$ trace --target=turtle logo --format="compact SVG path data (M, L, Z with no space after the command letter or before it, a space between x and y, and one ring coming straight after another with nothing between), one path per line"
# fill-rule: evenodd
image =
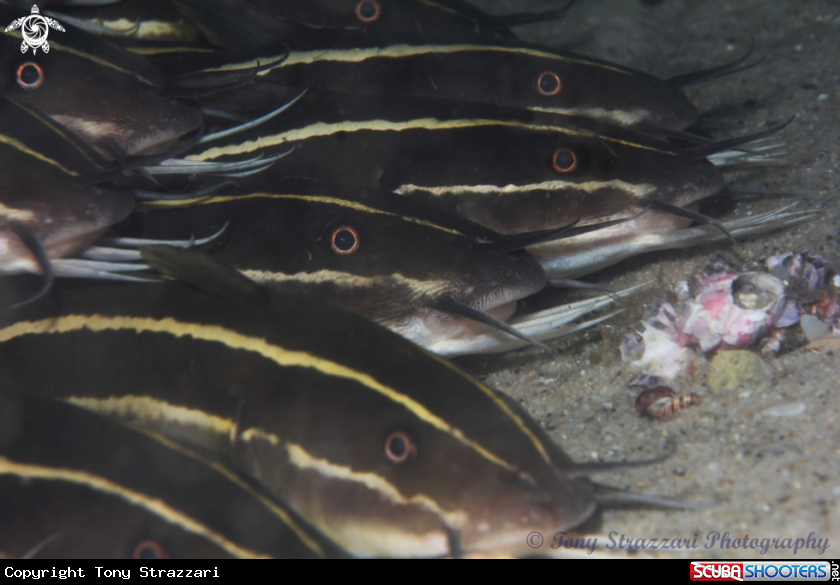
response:
M13 21L5 30L7 32L16 30L20 27L23 40L21 47L21 52L25 53L30 46L33 50L33 55L36 53L38 48L42 48L45 54L49 52L49 46L47 39L49 28L64 32L66 31L56 20L48 17L42 16L39 12L37 5L33 5L30 15Z

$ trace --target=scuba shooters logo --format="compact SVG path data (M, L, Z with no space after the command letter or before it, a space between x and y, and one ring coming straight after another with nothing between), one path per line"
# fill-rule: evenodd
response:
M690 569L690 580L696 581L829 581L831 572L829 561L813 561L793 562L789 561L767 562L745 561L692 561Z
M63 32L66 30L54 19L41 15L37 5L33 5L29 16L20 18L12 22L5 30L7 32L14 31L20 28L23 39L21 46L21 52L24 53L31 47L33 51L33 55L37 53L37 49L41 47L45 54L49 52L49 46L47 39L50 28Z

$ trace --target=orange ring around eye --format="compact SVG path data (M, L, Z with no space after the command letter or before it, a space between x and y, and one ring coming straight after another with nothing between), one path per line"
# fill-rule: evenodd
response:
M406 433L402 431L395 431L388 435L384 445L385 453L389 460L395 463L403 463L410 459L416 452L416 445L413 439Z
M557 73L550 71L545 71L537 77L534 84L537 91L544 96L551 96L559 94L562 89L562 82L560 77ZM548 87L544 88L543 86L543 82L547 82Z
M554 151L551 158L552 168L559 173L568 173L574 171L578 165L578 158L572 150L564 147L561 147ZM558 164L557 156L563 153L568 153L571 157L571 163L563 165L564 164Z
M330 238L330 246L333 252L339 255L350 255L358 251L360 244L360 240L358 232L352 227L348 225L342 225L332 231ZM353 239L353 242L351 246L342 248L343 242L337 242L338 237L342 232L349 232Z
M381 8L379 4L376 0L362 0L356 5L355 12L356 16L361 22L370 23L377 21L381 15ZM365 16L362 11L366 6L373 6L374 12L372 16Z
M36 90L42 86L44 82L44 72L40 65L32 61L27 61L20 65L16 71L15 81L20 88L26 91L31 91ZM38 73L38 79L32 83L25 82L22 77L24 70L29 67L34 67Z
M150 549L154 554L156 559L167 559L168 556L161 546L155 540L144 540L137 545L134 550L132 556L133 559L143 559L142 554L145 549Z

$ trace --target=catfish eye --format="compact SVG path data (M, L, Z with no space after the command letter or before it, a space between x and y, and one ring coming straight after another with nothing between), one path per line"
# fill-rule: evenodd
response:
M133 559L147 560L160 559L167 559L168 556L161 546L155 540L146 540L139 543L135 548L132 555Z
M395 431L388 435L385 440L384 447L385 453L389 460L395 463L403 463L410 459L415 454L417 449L416 444L412 438L406 433L402 431Z
M360 244L359 236L356 230L352 227L348 225L343 225L332 231L330 238L330 246L333 252L339 255L349 255L358 251Z
M569 173L576 169L578 165L578 161L577 157L573 151L565 147L561 147L554 152L551 159L552 166L555 171L559 173Z
M562 88L561 78L555 72L547 71L540 74L535 81L535 87L540 94L547 96L551 96L559 94Z
M361 22L370 23L377 21L381 15L381 8L379 4L376 0L361 0L356 6L355 12L356 16Z
M36 62L28 61L19 66L16 72L16 76L15 80L18 86L22 89L28 91L36 90L42 86L44 82L44 73L42 68Z

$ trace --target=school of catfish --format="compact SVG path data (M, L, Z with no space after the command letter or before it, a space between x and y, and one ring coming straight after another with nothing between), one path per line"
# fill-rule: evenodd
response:
M281 558L529 556L529 533L588 533L609 506L688 507L670 499L620 490L589 479L596 473L663 460L576 464L516 402L465 374L445 357L537 346L610 318L601 311L635 291L606 289L577 279L642 252L720 241L793 225L809 215L784 208L752 218L713 218L698 212L698 203L728 192L723 169L772 160L781 128L715 141L693 130L699 114L680 89L749 68L751 49L733 63L663 79L594 58L525 43L515 35L517 25L563 18L571 3L540 12L491 16L462 0L227 0L9 1L0 5L0 21L11 23L42 14L64 27L49 32L49 50L26 47L26 24L0 34L0 455L0 553L12 558ZM517 302L547 287L590 289L588 298L531 313L517 314Z

